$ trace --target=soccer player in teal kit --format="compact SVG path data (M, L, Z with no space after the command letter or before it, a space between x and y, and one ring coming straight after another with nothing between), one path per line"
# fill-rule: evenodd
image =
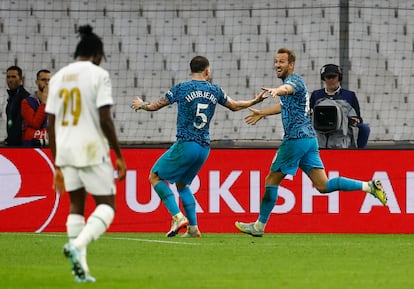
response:
M341 177L333 178L328 180L319 153L317 138L309 116L309 97L307 89L302 77L293 72L296 58L294 52L285 48L280 48L276 54L274 66L277 75L284 83L276 88L261 88L274 97L280 96L280 102L270 107L261 110L249 109L253 112L246 117L246 122L253 125L266 116L280 113L284 129L284 135L282 143L271 165L269 173L266 178L265 192L260 207L260 213L256 222L247 223L239 222L235 223L236 228L240 231L260 238L264 233L264 229L277 200L279 185L287 174L295 175L299 167L308 175L316 189L322 193L328 193L339 190L346 191L354 191L361 190L371 194L378 199L383 205L387 205L387 197L379 180L374 180L367 182Z
M178 234L179 230L188 226L186 233L182 237L201 237L197 222L195 200L189 186L205 162L210 152L209 124L214 114L217 103L233 111L244 109L262 101L266 97L263 91L250 100L232 100L218 85L210 83L211 77L211 72L208 59L203 56L196 56L190 61L191 80L172 87L163 97L149 103L145 102L139 97L133 100L131 107L135 110L155 111L176 102L178 106L176 142L157 160L151 170L149 180L172 217L172 226L166 237L173 237ZM185 216L180 210L172 191L165 181L175 183L185 212Z

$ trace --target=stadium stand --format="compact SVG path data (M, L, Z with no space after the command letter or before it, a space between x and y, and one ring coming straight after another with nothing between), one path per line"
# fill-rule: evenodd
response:
M0 61L4 78L6 67L15 64L22 66L26 77L26 87L34 89L34 75L39 68L49 68L53 72L72 61L73 50L77 41L75 30L79 25L90 23L104 40L107 61L102 64L111 73L116 101L114 115L122 142L126 144L161 143L174 141L175 128L171 126L176 118L176 109L173 105L160 115L134 113L128 106L135 95L153 98L161 96L170 86L189 79L188 63L191 57L200 54L207 56L211 62L214 82L218 83L234 98L242 98L253 94L263 86L273 86L280 83L273 72L273 60L276 50L281 47L292 48L297 54L296 71L304 77L310 91L322 87L318 68L327 63L350 63L345 86L358 94L363 118L371 127L370 145L382 142L407 143L413 142L414 101L410 94L414 76L414 3L407 1L387 0L373 1L349 0L346 8L340 5L347 1L313 0L276 1L256 0L208 0L204 1L186 0L127 0L55 1L29 0L25 1L5 0L0 2ZM266 119L258 126L250 127L242 122L246 112L231 114L219 108L212 124L212 139L219 142L237 141L251 143L255 141L273 143L283 137L279 116ZM0 124L4 128L6 85L4 81L1 103ZM346 48L342 46L341 28L345 27L349 41ZM348 23L341 22L344 11L348 11ZM5 129L0 129L0 140L5 138Z

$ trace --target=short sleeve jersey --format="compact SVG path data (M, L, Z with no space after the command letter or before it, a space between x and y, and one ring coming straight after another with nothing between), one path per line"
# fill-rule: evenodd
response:
M293 139L315 137L316 135L312 125L310 116L309 95L305 83L300 75L293 73L286 78L283 82L283 84L289 84L294 90L293 94L288 94L280 97L282 109L281 116L284 129L284 139Z
M181 83L173 87L167 92L165 96L171 104L177 102L178 107L177 120L177 140L188 141L194 141L203 146L210 146L210 141L209 128L210 122L215 112L216 105L218 104L224 105L227 101L227 95L218 85L205 81L192 80L190 81Z
M68 65L57 72L51 79L49 86L49 93L46 108L46 112L55 115L56 166L66 166L82 167L99 164L109 160L109 146L106 138L100 126L99 111L100 107L113 104L111 80L107 71L89 61L79 61Z

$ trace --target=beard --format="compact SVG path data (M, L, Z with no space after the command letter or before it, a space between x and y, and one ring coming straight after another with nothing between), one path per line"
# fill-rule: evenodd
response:
M288 69L284 69L280 72L281 73L277 75L278 77L279 78L283 80L288 76Z

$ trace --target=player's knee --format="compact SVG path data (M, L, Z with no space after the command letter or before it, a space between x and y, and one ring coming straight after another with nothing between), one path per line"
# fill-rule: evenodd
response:
M326 184L315 184L314 186L321 194L325 194L328 193L326 188Z
M177 191L179 191L179 192L183 190L187 187L187 184L183 183L179 181L177 181L176 184Z
M148 178L150 183L154 186L160 181L160 180L159 176L155 173L154 172L150 172L149 176Z

